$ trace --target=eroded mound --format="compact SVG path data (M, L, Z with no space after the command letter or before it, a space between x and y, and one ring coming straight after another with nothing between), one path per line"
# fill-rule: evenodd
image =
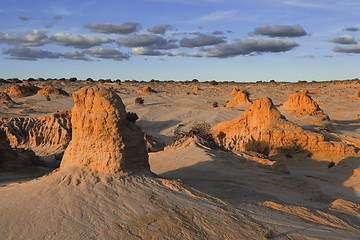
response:
M0 169L5 168L15 168L27 166L31 165L38 162L38 161L35 155L31 150L19 149L12 149L10 146L5 134L6 133L1 130L0 131Z
M282 107L286 109L299 116L308 115L316 117L319 117L323 119L329 120L329 116L324 113L320 108L318 104L308 95L308 91L306 90L301 90L301 91L294 93L290 95L288 101L285 102Z
M13 148L24 148L33 150L36 155L45 159L46 165L54 167L58 167L60 164L59 156L63 154L71 139L71 116L70 112L66 111L64 112L56 113L48 117L28 118L6 118L0 119L0 128L5 132L10 145Z
M51 86L47 86L44 88L40 89L37 93L37 95L46 95L55 94L67 96L70 95L67 92L61 89L55 88Z
M35 95L38 92L39 88L35 86L28 84L27 85L23 84L17 84L5 88L4 91L6 93L12 94L13 96L18 97L23 97Z
M81 88L78 92L73 94L75 104L72 110L72 139L64 154L61 166L63 168L71 165L84 166L92 168L102 172L114 173L130 169L149 169L147 149L143 134L140 128L127 119L127 114L121 98L112 91L97 87L88 87Z
M137 91L137 93L156 93L156 91L151 88L152 87L146 86L142 88Z
M226 96L236 96L237 94L240 90L237 88L233 88L231 92L232 93L230 93Z
M360 99L360 90L357 90L352 96L351 94L351 98L356 99Z
M350 154L355 153L355 147L339 142L326 141L323 135L303 129L299 126L287 120L272 103L271 99L265 97L256 101L242 114L234 120L223 122L213 127L217 139L225 148L236 151L245 151L245 144L251 140L263 141L269 144L272 148L281 149L287 149L296 147L300 147L309 151L316 151L329 152L343 154Z
M251 105L251 101L249 99L248 93L242 91L238 91L233 99L227 103L226 102L226 107L229 107L239 105Z
M0 100L5 102L9 102L12 103L13 101L8 94L4 92L0 92Z

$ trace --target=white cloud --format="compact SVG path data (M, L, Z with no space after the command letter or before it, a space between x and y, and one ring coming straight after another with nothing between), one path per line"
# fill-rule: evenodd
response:
M125 53L121 53L118 48L105 48L99 47L101 48L91 48L84 51L84 53L85 53L93 57L97 58L110 59L118 61L125 60L129 59L130 57L129 55Z
M356 42L353 36L349 35L341 35L343 36L338 36L332 37L334 38L330 41L338 44L355 44Z
M82 48L82 49L101 45L101 44L113 42L114 41L109 38L102 36L81 35L66 33L57 33L53 35L52 35L50 39L56 43L56 44L66 46L72 46L78 48Z
M30 30L24 35L18 35L16 36L11 34L5 33L0 33L0 42L4 42L13 45L21 46L25 47L32 46L42 46L50 42L50 40L46 34L46 32L35 30Z

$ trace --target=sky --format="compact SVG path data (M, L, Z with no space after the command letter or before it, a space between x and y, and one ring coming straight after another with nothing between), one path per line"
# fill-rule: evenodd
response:
M66 78L75 77L82 79L142 80L147 81L152 79L181 81L196 79L203 81L233 81L242 82L270 80L292 82L303 80L312 81L351 79L360 77L360 1L355 0L225 0L78 0L0 0L0 78Z

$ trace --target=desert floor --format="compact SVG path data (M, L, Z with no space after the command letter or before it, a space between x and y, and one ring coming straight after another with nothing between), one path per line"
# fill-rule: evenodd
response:
M249 235L249 239L360 239L360 160L359 155L341 158L330 154L316 154L312 156L302 152L294 153L290 156L278 155L267 156L252 152L235 152L212 149L191 138L178 145L172 145L174 132L185 131L195 124L204 122L213 126L224 121L235 119L245 111L248 106L225 107L226 102L232 99L228 94L235 88L249 92L251 101L264 97L269 97L287 119L308 130L317 132L327 130L328 137L340 140L360 148L360 99L350 98L360 87L360 81L301 82L297 83L220 83L214 86L210 83L184 82L148 82L92 83L81 81L72 82L51 80L30 82L34 86L44 87L50 85L57 88L63 88L70 96L50 95L50 101L46 101L45 96L14 97L9 94L16 103L10 107L4 103L0 107L0 118L31 117L39 117L48 116L59 111L70 110L74 104L72 93L87 85L95 85L114 90L122 99L128 112L135 112L139 118L136 123L147 134L156 139L157 145L149 155L149 161L152 172L172 182L167 184L184 184L199 194L206 194L207 198L213 197L235 211L265 229L257 234ZM45 174L51 172L53 168L34 166L0 173L0 209L17 208L12 203L5 204L7 196L22 198L15 191L26 191L42 192L39 181L47 182ZM303 89L308 90L310 95L331 119L325 123L314 116L297 117L279 107L288 99L290 94ZM137 200L134 194L126 193L126 187L118 187L124 194L128 205ZM156 93L136 93L144 86L150 86ZM146 238L147 234L138 236L118 235L124 238L135 239ZM272 160L281 163L286 169L271 167ZM128 191L138 192L136 183L132 183ZM144 104L134 104L137 97L144 98ZM12 225L6 231L23 232ZM100 238L117 238L112 234L96 236ZM207 238L206 235L189 236L183 238ZM138 225L134 224L134 228L141 228L142 219L140 214ZM5 235L17 239L24 235L20 234ZM9 83L1 83L0 91L9 86ZM5 221L13 217L10 213L0 220ZM196 208L196 202L188 198L189 204ZM60 205L58 200L49 197L48 200ZM327 167L331 161L335 163L334 167ZM30 214L25 214L23 218L31 218ZM178 197L174 192L169 198ZM42 190L51 194L51 189ZM88 197L99 197L92 193ZM214 101L218 103L218 107L213 106ZM89 193L83 189L84 194ZM55 180L50 184L56 184Z

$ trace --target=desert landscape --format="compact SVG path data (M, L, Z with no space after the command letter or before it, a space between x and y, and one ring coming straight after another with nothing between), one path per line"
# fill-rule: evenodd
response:
M0 217L0 239L360 239L360 80L277 82L221 82L214 81L200 82L196 79L185 81L140 81L82 80L72 79L0 79Z

